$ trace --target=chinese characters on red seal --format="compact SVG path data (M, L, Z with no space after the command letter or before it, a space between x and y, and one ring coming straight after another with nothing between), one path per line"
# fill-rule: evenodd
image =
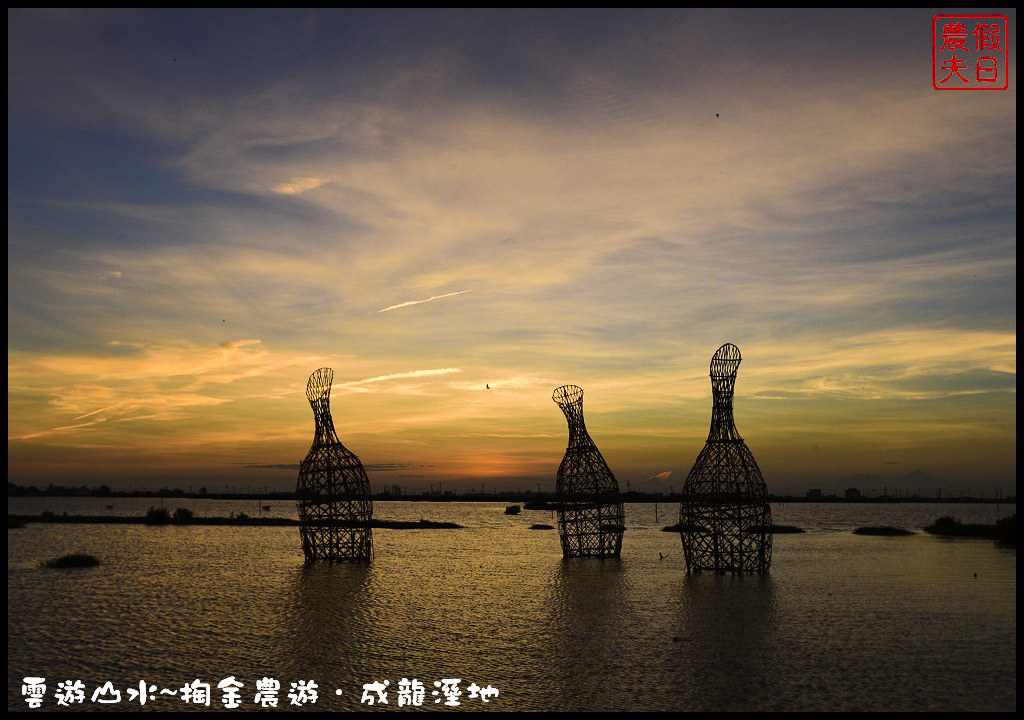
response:
M1005 90L1008 86L1008 19L1001 15L969 15L936 15L933 19L933 87L938 90L981 90L988 89Z

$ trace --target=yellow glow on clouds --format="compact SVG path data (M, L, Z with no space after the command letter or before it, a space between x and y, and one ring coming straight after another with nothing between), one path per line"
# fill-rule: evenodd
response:
M330 182L330 178L302 177L296 177L289 181L280 183L272 187L272 191L279 194L288 195L296 195L321 187Z

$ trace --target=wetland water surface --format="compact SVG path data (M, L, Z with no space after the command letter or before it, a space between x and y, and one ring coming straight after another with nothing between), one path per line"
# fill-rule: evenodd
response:
M534 522L551 523L549 512L529 511L507 517L504 503L376 503L376 518L450 520L466 526L459 530L374 530L376 559L369 565L305 567L295 527L254 527L31 524L8 532L8 707L26 709L20 690L24 676L46 677L45 709L57 709L52 690L63 680L82 680L88 693L82 709L189 710L180 699L163 696L141 708L138 702L104 706L89 703L93 689L109 680L123 690L145 682L176 689L197 678L214 685L214 709L221 709L216 683L231 674L244 684L241 709L254 709L255 681L266 676L281 680L282 709L289 682L312 679L320 686L320 698L307 709L357 710L363 683L387 680L389 708L399 679L419 679L427 687L425 707L433 705L433 682L447 677L500 689L487 705L462 695L460 709L537 710L1013 710L1016 706L1016 552L985 540L949 540L921 534L920 527L947 513L967 522L991 522L1016 510L1013 505L805 504L773 507L774 522L808 528L807 535L776 535L772 571L767 577L686 576L678 536L659 529L676 521L677 504L647 505L628 505L622 560L562 560L556 531L529 530ZM154 500L88 498L10 498L9 513L142 514ZM257 514L256 502L170 499L167 508L190 507L199 515ZM37 561L74 552L94 553L103 564L89 569L45 570ZM857 525L897 525L920 533L906 538L854 536ZM273 501L271 515L294 517L294 506Z

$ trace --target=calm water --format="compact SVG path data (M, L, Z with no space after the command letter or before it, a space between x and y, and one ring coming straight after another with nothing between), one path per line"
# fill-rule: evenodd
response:
M549 512L524 511L518 516L503 515L504 504L377 502L374 515L384 518L453 520L467 527L460 530L374 530L376 558L369 566L305 567L294 528L33 525L8 532L8 706L22 709L21 677L47 677L46 708L56 709L52 688L63 679L82 679L88 692L83 709L141 709L138 703L98 706L88 701L94 688L109 679L123 691L143 680L171 690L197 678L214 683L232 674L245 684L242 709L252 710L255 681L267 675L281 680L283 701L289 682L312 679L320 686L320 699L309 709L357 710L363 682L390 680L388 707L395 708L394 687L402 677L424 681L429 708L434 679L456 678L501 690L488 705L462 696L460 709L539 710L1013 710L1016 706L1016 553L986 540L945 540L921 534L905 538L860 537L848 532L858 525L890 524L915 529L947 513L965 521L991 522L1016 510L1014 506L797 504L772 508L775 522L808 528L808 534L776 536L772 573L766 577L685 576L678 535L659 531L675 519L676 505L642 505L627 505L627 530L621 561L562 560L556 531L530 531L531 522L553 523ZM138 515L157 501L137 499L11 498L9 513L55 512ZM189 507L199 515L258 514L255 501L165 500L168 508ZM43 570L37 561L72 552L95 553L104 563L92 569ZM147 704L144 709L179 710L192 707L166 696ZM271 502L273 516L295 516L288 503Z

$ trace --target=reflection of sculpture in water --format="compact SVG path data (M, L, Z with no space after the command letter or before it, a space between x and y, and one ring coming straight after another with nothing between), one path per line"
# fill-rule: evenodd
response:
M556 485L559 530L564 557L616 557L620 555L624 523L624 512L619 496L617 481L585 428L583 416L583 390L575 385L566 385L555 389L552 398L562 410L568 421L569 439L568 446L557 472Z
M692 712L715 711L770 711L783 707L792 708L792 697L779 692L780 669L792 659L793 638L785 635L790 626L780 621L774 580L770 572L741 578L742 582L731 576L711 573L689 574L678 584L677 605L670 618L676 623L672 630L679 637L688 637L689 642L672 643L665 649L668 663L674 667L676 687L687 700L687 710ZM693 653L696 647L713 648L711 652Z
M307 562L321 560L329 562L353 560L370 560L372 556L372 536L369 524L372 517L372 502L370 498L369 480L359 458L342 445L335 431L329 405L333 371L329 368L320 368L310 376L307 385L307 397L313 410L315 421L315 436L310 451L300 465L296 492L303 549Z
M717 572L768 572L771 560L772 536L770 531L771 513L763 477L754 458L735 427L732 402L736 377L741 355L737 346L726 343L714 354L710 367L713 396L712 420L708 438L685 482L680 510L680 528L686 565L689 571L711 570Z

